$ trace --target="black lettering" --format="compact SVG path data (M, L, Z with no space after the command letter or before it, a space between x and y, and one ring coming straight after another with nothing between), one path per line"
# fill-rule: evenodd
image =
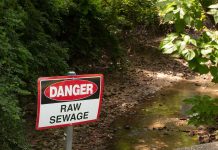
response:
M84 112L84 116L83 119L88 119L88 113L90 112Z
M74 111L78 110L79 112L81 105L81 103L77 104L79 103L75 104L74 105Z
M73 111L73 108L71 103L68 107L67 112L69 111Z
M76 114L72 114L71 119L69 120L73 121L71 120L76 120L75 115Z
M71 114L67 114L63 116L63 121L66 122L64 121L69 121Z
M50 118L50 124L57 123L66 122L76 120L88 119L89 112L78 112L80 113L75 113L62 115L52 116ZM81 107L81 103L77 105L77 109L79 109ZM64 108L64 107L65 106L61 107Z
M61 108L60 112L66 112L66 105L61 105Z
M55 116L51 116L50 119L50 124L56 123L55 122Z
M82 114L81 112L77 114L77 120L81 120L83 117L83 112Z
M61 117L63 117L63 115L58 115L56 118L56 123L61 123Z

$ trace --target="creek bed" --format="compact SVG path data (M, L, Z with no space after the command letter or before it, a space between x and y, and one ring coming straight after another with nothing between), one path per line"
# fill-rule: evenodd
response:
M200 83L200 84L195 81L188 81L184 80L175 84L174 86L164 89L155 96L148 101L135 108L137 113L131 113L128 116L117 119L114 124L115 132L114 141L110 146L112 150L154 150L158 149L169 150L177 148L190 146L198 144L198 136L189 136L189 131L195 129L195 127L187 124L186 116L185 111L191 107L183 103L183 100L188 97L201 94L202 95L218 96L218 86L214 84L210 83Z

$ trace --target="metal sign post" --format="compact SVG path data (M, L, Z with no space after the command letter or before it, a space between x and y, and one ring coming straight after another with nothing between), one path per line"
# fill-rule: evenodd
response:
M69 126L65 128L65 136L66 134L65 143L65 150L72 150L73 135L73 126ZM67 75L71 76L69 75L75 75L77 74L73 71L70 71L70 73L69 71Z
M65 133L66 137L65 142L65 150L72 150L72 146L73 136L73 126L69 126L65 128Z

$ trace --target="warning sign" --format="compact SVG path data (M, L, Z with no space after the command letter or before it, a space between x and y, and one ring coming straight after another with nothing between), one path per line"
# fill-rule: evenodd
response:
M37 112L36 129L39 130L43 129L59 127L68 126L76 124L80 124L88 122L92 122L97 120L99 116L103 90L103 75L99 74L90 74L88 75L62 76L50 77L43 77L38 79L38 105Z

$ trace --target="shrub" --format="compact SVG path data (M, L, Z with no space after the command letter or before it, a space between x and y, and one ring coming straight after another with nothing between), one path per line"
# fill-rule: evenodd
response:
M160 13L159 13L163 20L163 22L170 23L175 25L175 33L168 34L166 38L161 42L160 47L164 53L169 54L175 54L181 56L189 63L189 67L193 70L202 74L206 74L210 72L213 77L213 82L218 83L218 32L210 29L203 25L207 15L205 11L205 5L209 5L209 3L205 3L202 1L195 0L187 1L183 0L179 1L167 0L158 0L157 6L158 6ZM188 112L191 117L189 123L196 125L204 124L209 125L213 125L216 123L216 119L218 115L217 99L214 99L208 96L197 96L185 100L186 104L191 104L193 105L192 109ZM212 5L207 9L211 8L209 14L213 15L216 23L217 23L217 3L216 5Z
M218 99L216 98L212 98L206 95L202 96L195 96L184 100L185 103L193 106L192 107L187 113L189 116L190 114L190 118L189 123L192 124L197 125L195 126L202 125L208 125L212 126L217 124L218 114Z

